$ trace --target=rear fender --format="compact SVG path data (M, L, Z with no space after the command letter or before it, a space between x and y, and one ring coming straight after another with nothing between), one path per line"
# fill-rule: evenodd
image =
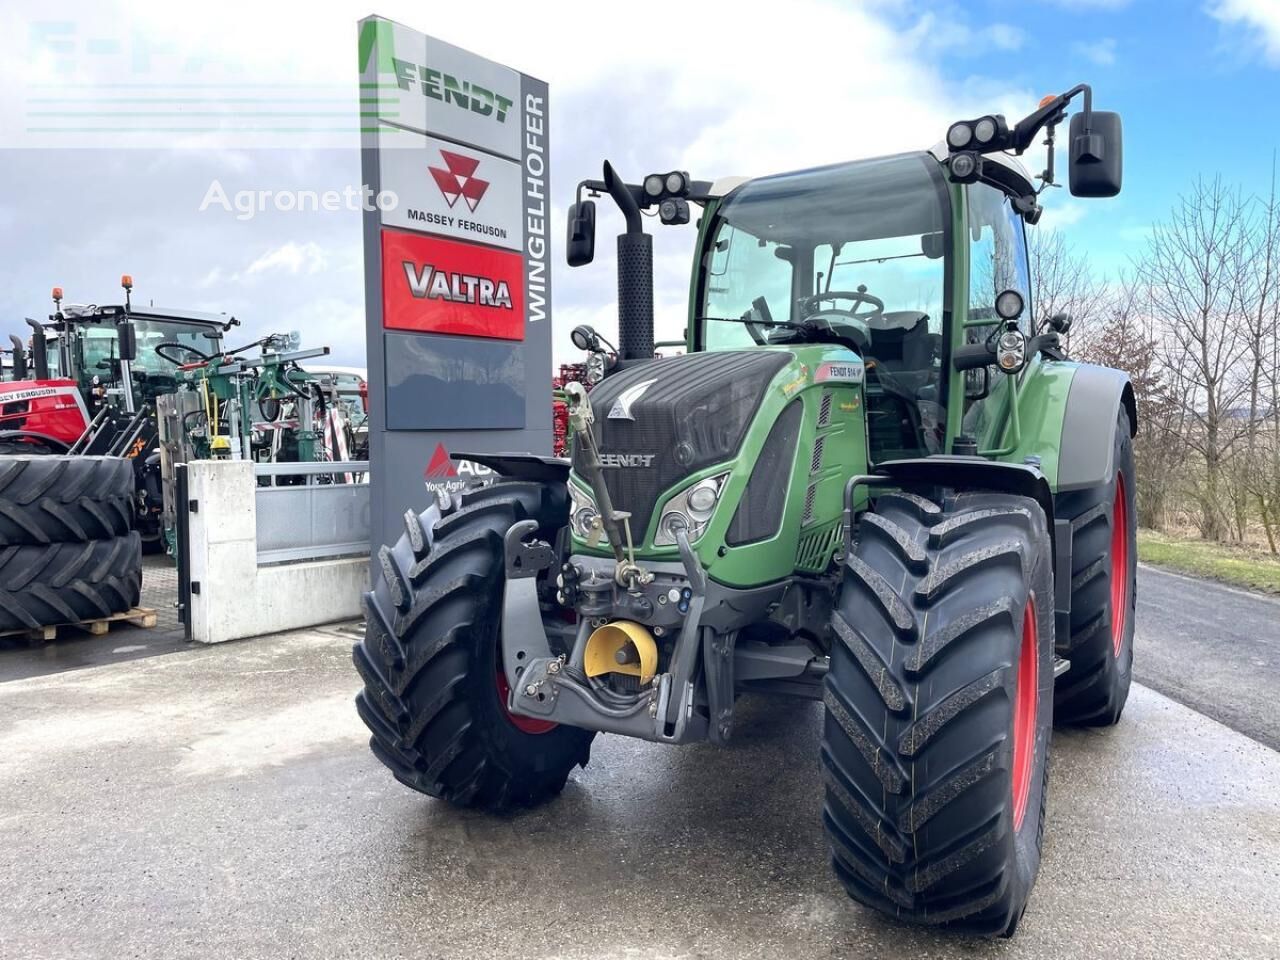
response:
M1058 461L1057 492L1093 487L1108 481L1114 473L1114 428L1119 410L1123 407L1127 411L1131 437L1137 434L1136 403L1132 386L1127 375L1122 371L1081 363L1072 379L1062 419L1062 436Z

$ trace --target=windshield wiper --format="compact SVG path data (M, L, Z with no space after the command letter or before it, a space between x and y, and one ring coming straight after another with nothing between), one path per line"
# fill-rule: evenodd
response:
M740 323L764 327L779 327L800 330L808 329L804 324L787 321L766 320L742 317L733 318L725 317L702 316L695 318L695 322L708 321Z

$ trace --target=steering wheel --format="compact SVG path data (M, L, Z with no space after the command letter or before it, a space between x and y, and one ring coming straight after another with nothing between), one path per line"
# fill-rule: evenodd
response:
M183 366L187 361L173 355L176 351L182 351L197 358L202 362L208 362L212 357L191 346L179 342L167 341L154 346L154 352L162 358L177 366Z
M802 312L811 310L823 301L850 300L854 302L854 309L843 309L834 307L817 311L804 319L809 319L831 315L843 316L862 324L869 324L882 317L885 305L882 300L868 293L865 285L861 285L854 291L829 291L800 298L799 302ZM857 311L858 304L867 304L872 307L869 311Z

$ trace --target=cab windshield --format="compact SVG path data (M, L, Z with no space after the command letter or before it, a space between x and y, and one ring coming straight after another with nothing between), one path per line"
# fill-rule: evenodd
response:
M159 355L155 349L161 342L179 343L205 354L218 353L220 340L206 337L206 332L221 335L216 327L141 319L134 319L137 350L136 358L132 364L132 369L165 385L175 384L177 364ZM118 339L115 326L109 323L82 326L79 337L81 369L90 377L97 375L104 379L114 378L118 373ZM182 351L174 351L173 355L182 357ZM188 359L195 360L197 355L191 354Z
M950 204L938 165L926 154L910 154L834 166L751 181L731 193L718 208L703 258L697 329L701 348L713 350L813 341L844 343L866 360L869 426L876 460L940 451L944 440L942 347L945 330Z

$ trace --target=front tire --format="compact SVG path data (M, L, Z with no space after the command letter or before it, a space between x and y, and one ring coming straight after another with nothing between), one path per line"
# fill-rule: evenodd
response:
M366 637L353 648L353 660L366 685L356 700L357 711L371 731L372 752L405 785L458 806L498 811L535 805L560 793L572 768L587 764L593 732L516 716L507 712L500 654L504 574L503 536L517 521L536 519L540 538L554 542L555 531L567 523L567 495L563 487L507 480L460 494L444 510L434 504L421 514L407 513L405 534L380 552L381 578L366 596Z
M1023 912L1039 868L1052 715L1053 591L1051 551L1044 513L1033 499L993 494L950 493L937 502L909 492L883 495L861 520L859 545L846 563L833 624L835 637L826 684L822 761L826 789L823 818L837 876L853 899L899 919L922 924L946 924L987 936L1012 934Z
M1115 472L1108 482L1092 488L1059 494L1054 507L1058 517L1072 520L1072 595L1069 636L1061 639L1058 654L1070 661L1071 667L1057 682L1055 692L1055 720L1063 725L1102 726L1118 723L1129 694L1132 674L1136 594L1136 477L1129 418L1122 406L1115 427L1113 461Z

